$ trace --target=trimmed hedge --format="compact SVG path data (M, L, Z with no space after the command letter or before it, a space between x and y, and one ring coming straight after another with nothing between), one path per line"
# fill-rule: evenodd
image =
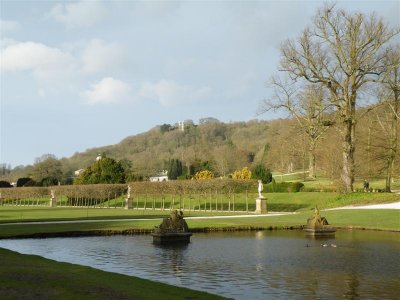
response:
M285 182L277 183L273 180L272 182L264 186L264 191L269 192L275 193L286 192L299 192L304 186L304 184L300 182Z

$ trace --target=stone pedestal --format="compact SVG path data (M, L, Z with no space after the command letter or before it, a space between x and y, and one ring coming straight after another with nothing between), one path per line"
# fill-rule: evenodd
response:
M50 199L50 204L49 202L50 206L51 207L56 207L57 205L56 197L55 199L54 197Z
M125 204L124 209L132 209L133 205L132 204L132 198L128 197L130 198L126 198L125 200Z
M256 200L256 208L255 213L262 214L266 214L267 212L267 199L264 197L258 197Z

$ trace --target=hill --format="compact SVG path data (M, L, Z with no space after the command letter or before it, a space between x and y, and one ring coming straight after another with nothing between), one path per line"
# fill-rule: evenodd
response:
M72 157L61 160L66 169L70 171L86 167L92 164L98 154L104 154L119 160L125 160L130 161L132 172L146 176L150 176L166 168L166 163L171 159L180 159L185 167L208 162L216 173L224 175L244 166L250 166L261 160L268 140L268 133L273 122L255 120L247 122L223 123L214 119L197 125L192 122L186 122L183 130L174 125L164 124L151 129L147 132L127 137L118 144L89 149L81 153L75 153Z
M85 168L92 164L98 155L102 154L124 162L131 175L147 177L153 176L163 170L167 169L168 161L172 159L180 159L183 167L192 170L207 166L218 176L225 176L245 166L251 168L257 164L262 163L276 173L287 173L308 170L309 140L294 119L260 120L254 120L243 122L224 123L212 118L200 119L199 124L195 124L191 121L186 121L183 130L179 125L163 124L155 127L146 132L128 137L117 144L93 148L87 150L59 160L64 178L72 176L76 170ZM369 117L360 120L356 134L356 175L360 179L384 178L386 142L386 137L384 129L374 125ZM333 125L318 142L315 153L317 176L336 180L340 178L342 159L340 132ZM13 169L10 174L3 174L1 178L11 182L21 177L31 177L36 165ZM395 160L397 167L400 159ZM399 176L398 172L393 176ZM400 156L399 151L396 158Z

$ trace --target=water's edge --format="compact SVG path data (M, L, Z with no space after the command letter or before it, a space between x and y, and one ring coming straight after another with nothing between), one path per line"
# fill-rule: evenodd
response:
M7 236L0 236L0 240L5 239L13 239L46 238L69 237L80 237L101 236L124 235L148 235L152 233L154 229L143 229L133 228L135 229L113 230L98 230L76 231L54 232L47 232L43 233L39 232L30 234L15 235ZM297 226L280 226L256 227L250 226L228 227L209 227L190 229L190 232L195 233L220 232L230 232L253 231L262 231L285 230L303 230L306 225L301 225ZM379 231L388 232L396 232L400 233L400 230L382 229L364 227L346 226L337 226L334 228L341 230Z

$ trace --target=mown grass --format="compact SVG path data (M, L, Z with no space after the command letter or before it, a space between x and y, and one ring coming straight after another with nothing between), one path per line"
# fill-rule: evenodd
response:
M330 224L337 227L360 229L374 229L400 231L400 210L336 210L334 211L322 211L321 215L327 218ZM313 214L310 212L301 212L296 214L290 215L250 218L220 219L188 220L189 227L193 229L212 228L246 228L251 227L269 229L278 229L294 227L295 228L306 224L308 218Z
M0 298L3 299L222 299L224 298L203 292L177 287L140 278L107 272L88 267L53 261L38 256L28 255L24 255L0 248Z
M34 221L99 220L99 222L58 224L36 224L4 225L0 227L0 237L26 236L36 234L99 231L123 232L133 230L150 230L160 223L161 218L169 215L170 209L144 210L129 209L73 208L62 208L15 206L0 206L0 223L9 223ZM279 228L304 225L308 217L312 214L312 210L317 206L321 209L333 208L348 205L358 205L384 203L400 201L400 195L381 193L356 193L345 195L333 193L304 193L281 193L267 194L268 210L278 212L294 212L298 214L282 216L224 219L196 220L188 220L189 226L198 230L211 227L219 228L226 227L255 227L264 228L275 227ZM400 229L400 210L351 210L347 211L341 210L339 211L328 211L324 212L333 225L348 227L359 227L375 229L396 230ZM183 212L186 217L195 216L220 216L246 214L246 212L213 212L201 210ZM242 197L236 196L236 203L240 203ZM121 219L117 222L110 219ZM131 222L126 219L137 219ZM249 216L255 212L248 212ZM139 219L151 219L149 220L137 220Z
M110 208L104 207L99 208L87 207L77 207L73 208L62 207L52 208L44 206L0 206L0 223L22 221L29 221L45 219L52 220L93 219L127 218L150 217L159 217L169 214L170 209L184 209L185 214L196 215L204 215L250 213L254 212L255 208L255 201L257 194L253 193L249 194L239 193L230 197L212 198L202 195L195 195L190 198L182 199L182 202L167 197L155 196L144 207L144 202L140 202L139 199L133 199L133 209L126 210L122 209L123 199L112 199L112 204L118 200L118 204ZM298 193L265 193L268 203L268 210L276 212L285 212L306 211L314 208L317 206L322 209L327 208L331 208L349 205L359 205L375 203L386 203L400 201L400 195L387 193L354 193L345 195L337 193L327 192L300 192Z
M99 221L87 223L26 224L0 225L0 238L39 236L76 235L80 232L96 234L129 234L133 232L148 231L152 230L155 226L160 224L160 219L155 220L113 221ZM312 215L312 211L303 211L295 214L276 216L265 216L233 218L189 219L186 220L190 229L194 231L221 230L276 229L280 229L293 227L298 228L306 224L308 218ZM378 229L385 230L400 231L400 210L335 210L333 211L322 211L321 214L327 218L330 224L334 226L346 228Z

